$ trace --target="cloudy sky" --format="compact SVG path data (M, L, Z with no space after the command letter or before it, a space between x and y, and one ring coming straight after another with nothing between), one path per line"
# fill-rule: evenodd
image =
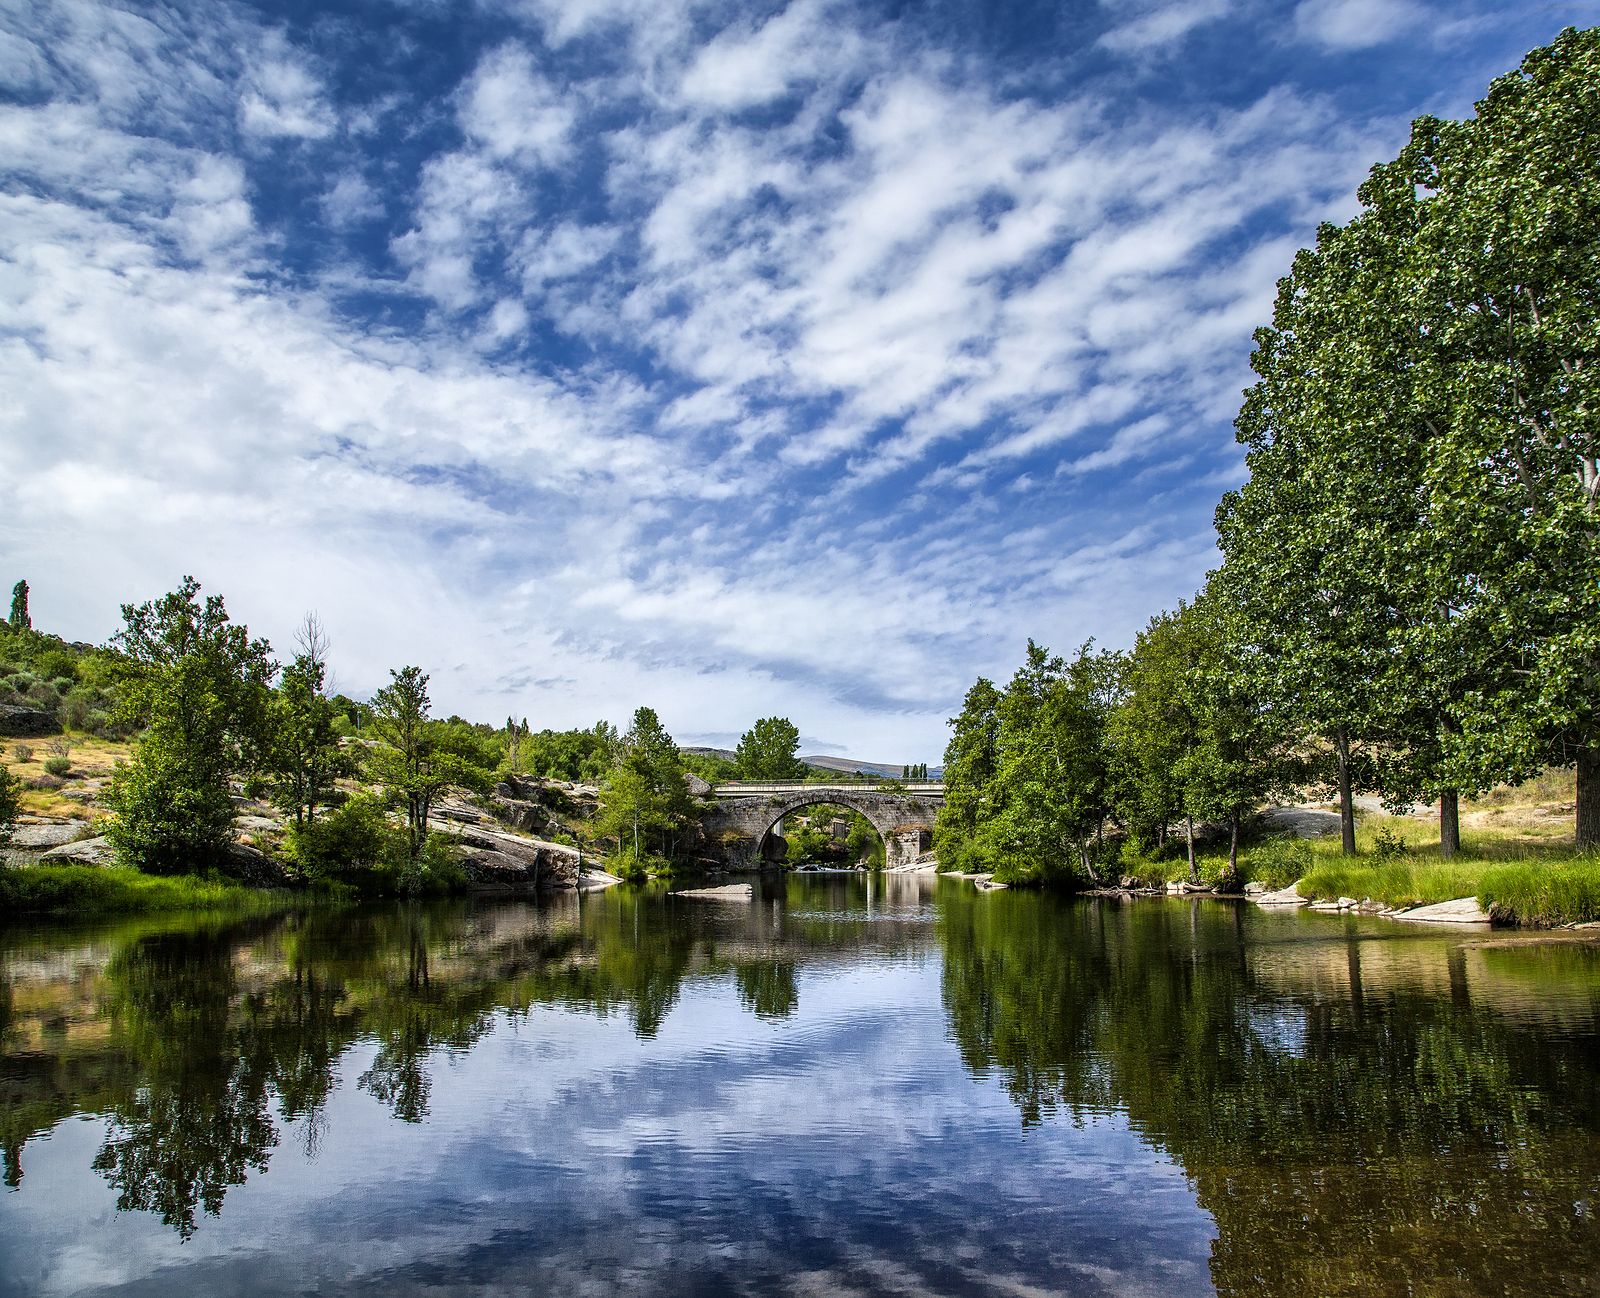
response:
M12 0L0 15L0 575L32 581L36 624L74 638L104 639L122 602L156 597L191 571L253 629L286 647L302 611L316 608L332 632L337 684L363 694L405 662L430 670L440 711L563 727L654 705L681 742L728 742L760 714L790 715L813 751L936 763L963 691L977 674L1008 675L1029 635L1064 651L1089 637L1123 646L1151 613L1193 592L1214 560L1211 508L1242 471L1230 425L1277 278L1320 220L1347 216L1365 168L1396 151L1418 112L1464 115L1489 81L1566 25L1600 21L1594 0L858 0L333 0L255 5Z

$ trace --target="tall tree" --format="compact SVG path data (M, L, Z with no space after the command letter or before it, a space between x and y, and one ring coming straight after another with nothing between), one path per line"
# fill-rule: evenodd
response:
M220 595L199 600L200 584L186 576L178 589L155 602L123 606L124 629L112 638L124 668L119 707L123 721L144 727L132 760L115 771L108 798L116 815L107 833L122 859L150 873L172 873L220 864L230 843L233 814L229 779L257 770L267 741L268 685L275 672L269 644L231 622Z
M1445 762L1463 785L1530 773L1549 762L1577 765L1576 835L1580 848L1600 845L1600 494L1600 426L1595 416L1600 370L1600 130L1600 29L1564 31L1552 45L1529 53L1519 70L1494 81L1473 118L1458 122L1420 118L1400 159L1377 174L1366 198L1372 208L1414 210L1416 231L1402 277L1402 295L1430 344L1419 351L1417 384L1431 413L1426 482L1450 507L1436 511L1436 573L1456 598L1462 631L1451 643L1470 646L1486 679L1453 708L1459 731L1446 737Z
M300 827L315 819L316 811L334 791L337 778L351 769L340 747L336 724L338 708L324 693L326 668L318 659L303 651L284 669L272 706L269 769L273 801Z
M431 704L427 690L429 677L416 666L407 666L391 673L391 683L376 692L371 701L371 733L378 743L371 756L371 771L377 779L399 797L406 809L408 850L413 863L420 857L427 841L429 817L433 803L448 786L472 779L467 762L442 744L441 724L429 718Z
M29 585L25 579L17 581L13 588L9 620L11 627L15 630L29 630L32 626L29 608Z
M756 780L790 780L804 778L807 768L798 760L799 731L788 718L774 716L760 719L740 737L736 750L736 758L741 778Z
M991 681L981 677L966 693L960 714L951 720L952 734L944 754L945 797L937 815L934 832L935 849L942 868L965 871L984 868L981 830L994 812L999 791L994 787L999 761L999 706L1001 694Z
M618 840L621 870L632 875L644 872L651 857L675 858L692 821L693 806L678 748L652 708L640 706L634 714L630 728L622 738L617 759L603 787L596 829L600 835Z
M1140 839L1164 846L1169 825L1183 814L1184 797L1178 765L1196 741L1196 725L1189 682L1199 657L1192 617L1186 621L1187 607L1180 604L1178 611L1156 615L1138 637L1124 664L1121 698L1106 720L1113 802L1118 815Z

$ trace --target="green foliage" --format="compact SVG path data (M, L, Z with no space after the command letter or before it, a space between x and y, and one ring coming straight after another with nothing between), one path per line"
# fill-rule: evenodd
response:
M213 868L222 862L231 837L230 777L250 772L259 761L267 734L268 684L274 669L267 642L250 639L247 628L231 623L220 595L198 601L199 583L187 576L178 590L151 604L123 606L124 628L114 639L123 654L124 676L121 704L124 714L145 724L134 758L114 773L107 798L116 815L107 832L122 862L151 873L171 874Z
M414 873L429 843L428 819L433 803L451 784L483 789L487 774L475 761L482 754L474 731L456 720L443 724L429 719L428 677L416 666L391 671L391 683L373 695L369 731L378 744L369 756L369 773L406 808L407 852Z
M272 700L270 720L271 741L266 760L272 800L299 827L314 819L318 808L333 793L338 776L353 773L353 764L341 750L335 724L338 714L335 704L324 696L326 666L315 653L300 653L283 672L279 687Z
M58 777L65 777L71 771L71 762L69 758L61 756L53 756L46 759L43 764L43 768L48 774Z
M679 751L652 708L641 707L636 710L629 730L622 740L618 758L602 788L600 811L594 825L596 836L617 841L617 864L633 872L647 868L654 857L675 862L693 823L693 808Z
M808 769L798 760L799 736L797 728L785 717L769 717L758 720L738 741L736 757L740 778L753 781L774 780L796 780L804 778Z
M1600 921L1600 859L1587 857L1559 863L1527 862L1489 866L1484 869L1476 893L1483 906L1505 921L1543 927Z
M26 580L18 580L13 588L8 622L13 629L25 631L31 629L32 625L29 609L29 586Z
M1307 842L1292 835L1273 835L1263 840L1247 851L1244 861L1244 874L1249 881L1257 882L1272 890L1279 890L1298 880L1312 865L1312 854Z
M20 810L19 783L6 768L0 766L0 847L4 847L9 841Z
M998 759L1000 690L981 676L966 694L960 714L951 720L952 736L944 752L945 799L934 824L934 847L942 868L967 872L980 872L991 867L978 831L996 810Z
M381 800L369 794L358 794L320 816L290 827L285 840L285 851L291 861L309 878L353 882L376 869L395 833L389 824L386 810Z
M587 730L554 731L545 729L524 738L520 747L520 759L524 770L532 776L575 782L596 783L603 779L612 766L620 741L616 727L602 720Z

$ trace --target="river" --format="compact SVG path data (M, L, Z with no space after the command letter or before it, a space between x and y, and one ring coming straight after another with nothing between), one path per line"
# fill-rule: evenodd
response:
M920 875L767 879L749 903L676 898L657 886L540 903L463 902L238 918L157 918L0 930L0 1295L595 1294L1555 1295L1600 1293L1600 944L1519 934L1453 933L1207 899L1078 900L996 891Z

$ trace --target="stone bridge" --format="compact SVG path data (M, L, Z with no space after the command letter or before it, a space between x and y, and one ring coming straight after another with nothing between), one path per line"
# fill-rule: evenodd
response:
M900 790L888 790L864 783L837 783L772 782L768 783L728 783L715 786L708 795L714 805L700 816L708 852L733 868L757 868L766 860L776 858L774 830L785 816L806 806L825 803L846 806L865 816L884 842L886 867L909 863L930 849L935 814L943 802L944 784L937 782L909 782Z

